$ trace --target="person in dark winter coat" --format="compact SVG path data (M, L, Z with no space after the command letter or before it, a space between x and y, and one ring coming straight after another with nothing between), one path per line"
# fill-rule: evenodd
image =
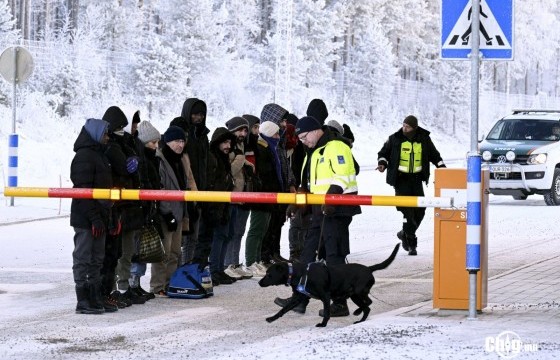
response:
M271 121L266 121L261 124L259 129L260 133L255 154L256 163L255 168L261 184L261 192L280 192L282 188L280 161L276 150L280 138L278 125ZM266 270L261 261L261 250L263 239L268 228L272 212L275 208L275 204L256 204L252 206L250 225L246 239L246 246L245 253L247 269L252 272L253 276L264 276Z
M160 132L148 121L142 121L137 125L138 132L137 139L141 146L138 150L141 161L141 189L146 189L161 190L161 182L159 172L159 159L156 155L156 150L158 149L161 136ZM141 285L141 277L146 274L147 263L141 263L133 262L131 266L129 282L129 286L148 300L153 299L156 295L143 289ZM159 201L143 201L142 205L145 224L155 226L159 233L163 235L162 225L158 215L159 207Z
M101 279L100 274L105 252L105 241L111 208L111 202L106 200L82 199L74 198L71 204L70 224L74 229L73 274L77 299L76 312L84 314L97 314L105 312L101 292ZM83 127L74 144L75 155L71 165L70 176L74 188L101 188L108 189L112 187L112 181L110 165L108 160L104 154L104 147L109 140L108 133L109 122L97 119L88 119ZM116 307L108 310L116 311Z
M409 115L404 119L402 128L390 136L378 153L378 170L383 173L387 168L386 182L395 188L395 195L400 196L424 196L424 192L422 182L428 183L430 172L430 162L439 168L446 167L438 151L430 138L430 132L418 126L418 121L415 116ZM426 208L421 207L397 207L397 210L403 213L403 226L396 236L402 241L404 250L409 251L409 255L417 255L417 241L416 232L424 217Z
M141 203L133 201L119 201L114 205L112 220L106 242L106 250L104 264L102 269L103 289L106 307L117 305L123 307L133 304L142 304L147 300L128 290L128 280L130 276L130 261L133 252L134 240L143 224ZM134 189L140 189L139 158L134 145L134 140L131 134L127 133L124 129L128 124L128 119L118 106L110 106L102 117L109 122L109 135L110 139L105 153L111 164L113 187L117 188ZM124 256L121 268L119 283L123 288L117 289L116 276L119 259Z
M161 262L152 264L151 269L151 277L150 282L151 290L157 297L163 297L167 296L167 288L172 274L177 269L181 252L181 248L183 224L188 221L188 213L186 202L172 201L160 201L160 219L164 236L162 240L165 252L165 259ZM188 180L182 159L186 139L185 133L180 127L174 126L170 126L165 132L163 137L164 143L161 149L156 150L156 155L159 159L159 174L161 181L161 188L167 190L180 190L185 191L189 188Z
M202 204L202 212L199 237L195 251L194 262L204 265L210 260L210 269L213 285L228 284L235 283L235 279L224 273L224 263L227 246L230 240L230 203L207 202ZM235 146L236 137L224 127L218 127L214 132L211 139L207 165L207 191L233 191L234 184L229 157L232 145Z
M184 124L175 124L183 129L187 135L187 142L184 150L190 161L190 168L194 177L194 184L191 184L191 190L196 191L201 191L206 190L207 186L206 174L209 145L208 135L210 131L206 126L207 106L205 102L197 98L189 98L185 100L182 108L181 117L187 122ZM183 239L182 254L182 260L189 263L194 255L194 250L198 241L200 222L200 206L192 207L193 203L190 203L190 227L189 234Z
M280 192L290 192L295 193L295 179L289 162L287 148L287 121L289 113L279 105L275 104L268 104L263 107L261 114L261 121L263 125L268 122L272 122L278 126L280 138L275 149L275 153L279 160L279 165ZM267 231L263 239L261 251L261 259L265 265L269 264L273 262L285 261L287 259L282 258L280 252L281 229L286 219L286 214L287 205L283 204L278 204L274 206Z

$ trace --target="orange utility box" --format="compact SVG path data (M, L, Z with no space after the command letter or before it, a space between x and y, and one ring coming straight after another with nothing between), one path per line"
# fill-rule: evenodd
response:
M467 169L458 169L443 168L435 170L435 197L453 197L455 209L434 208L434 260L433 283L433 307L441 309L469 309L469 273L466 269L467 197ZM476 309L481 310L487 306L488 260L487 231L489 174L487 170L481 173L481 186L480 265L480 269L477 273L477 290Z

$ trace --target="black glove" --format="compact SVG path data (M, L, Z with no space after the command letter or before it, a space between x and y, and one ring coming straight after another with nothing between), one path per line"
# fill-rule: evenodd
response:
M105 231L105 225L101 219L97 218L96 219L92 221L92 234L94 237L95 238L100 237Z
M326 216L330 216L334 214L336 209L335 210L335 206L331 205L323 204L321 207L321 209L324 215Z
M440 168L446 168L446 165L445 164L441 164L441 165L435 167Z
M166 224L167 228L169 232L173 232L176 231L178 227L178 223L172 213L168 213L163 215L162 216Z

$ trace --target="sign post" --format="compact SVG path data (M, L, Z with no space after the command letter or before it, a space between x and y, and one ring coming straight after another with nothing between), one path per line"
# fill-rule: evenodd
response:
M441 59L471 60L471 128L470 149L468 153L467 172L467 206L466 269L469 274L469 320L476 320L477 274L480 270L481 224L481 156L478 150L478 128L480 59L513 60L513 0L442 0L441 53Z
M0 73L4 79L12 84L13 95L12 100L12 133L9 137L8 182L8 186L13 187L17 186L18 149L18 136L16 132L17 87L17 84L24 82L31 76L34 66L33 58L29 51L22 47L16 46L5 49L0 56ZM14 197L10 198L10 206L14 206Z

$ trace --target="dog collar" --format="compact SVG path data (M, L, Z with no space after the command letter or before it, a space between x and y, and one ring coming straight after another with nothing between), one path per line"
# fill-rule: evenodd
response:
M293 267L291 263L288 263L288 276L287 283L284 285L289 286L291 286L291 281L293 274Z

